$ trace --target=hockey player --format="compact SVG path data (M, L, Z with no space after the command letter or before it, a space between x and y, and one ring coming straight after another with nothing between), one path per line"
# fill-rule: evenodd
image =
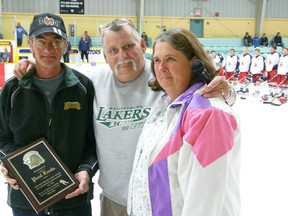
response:
M254 55L251 61L250 72L252 75L252 82L254 83L254 87L255 91L254 94L259 95L260 91L260 82L262 81L261 77L262 77L265 70L265 60L263 56L261 54L259 49L255 49L254 51Z
M223 76L224 75L225 59L223 55L219 53L215 53L217 52L213 50L212 52L211 50L211 54L213 58L212 58L216 71L220 71L218 73L219 76Z
M284 47L286 48L282 48L282 56L280 57L277 72L277 85L279 88L277 89L282 89L282 96L288 97L287 96L287 87L286 87L288 83L287 79L288 69L288 48ZM278 93L277 91L276 94Z
M247 76L248 76L251 63L252 56L248 53L248 48L245 47L243 50L243 54L244 55L240 56L239 69L239 74L238 81L240 84L240 90L237 92L241 92L244 93L249 92L248 88L245 88L247 81Z
M236 71L238 71L239 64L239 60L238 56L235 55L235 49L230 49L230 53L229 54L226 58L225 69L226 70L225 75L226 80L230 82L230 84L232 80L233 82L233 78L234 76Z
M277 73L277 69L279 61L280 55L281 54L277 53L277 47L273 45L270 48L270 53L267 54L265 63L266 67L267 77L268 81L267 79L269 90L269 94L273 94L272 92L274 87L275 87L277 81L276 77Z

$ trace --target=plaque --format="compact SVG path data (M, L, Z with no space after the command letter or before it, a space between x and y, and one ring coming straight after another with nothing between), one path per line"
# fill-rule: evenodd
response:
M38 213L44 210L48 207L62 199L69 193L73 191L77 188L79 183L72 173L63 162L45 139L42 138L9 154L1 159L3 163L12 176L16 179L21 190L35 211L37 213Z

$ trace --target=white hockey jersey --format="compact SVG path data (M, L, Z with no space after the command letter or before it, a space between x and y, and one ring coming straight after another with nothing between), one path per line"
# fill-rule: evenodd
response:
M285 55L280 57L278 67L277 74L284 75L287 73L288 73L288 55Z
M242 72L248 72L250 68L252 56L251 55L247 53L248 54L245 54L240 57L239 66L239 71Z
M225 65L225 59L223 55L221 54L216 54L216 55L213 59L213 63L216 70L217 70L221 67L224 67Z
M266 67L266 71L271 71L276 68L279 62L280 54L278 53L269 53L268 55L267 53L266 62L265 60Z
M250 72L253 74L260 74L263 70L264 72L265 66L265 62L263 61L265 61L263 56L259 55L260 56L254 56L251 61Z
M235 72L239 65L239 60L238 56L234 56L236 55L232 56L228 55L226 58L226 63L225 68L227 72Z

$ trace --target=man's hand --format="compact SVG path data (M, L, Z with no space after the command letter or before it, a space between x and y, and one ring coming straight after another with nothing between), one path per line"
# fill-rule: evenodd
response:
M79 181L79 186L76 190L65 196L66 199L70 199L81 194L88 192L89 188L89 175L87 171L80 171L80 172L75 174L76 179Z
M219 96L224 96L222 97L227 98L230 94L229 86L225 79L221 76L216 76L209 84L204 86L204 87L200 92L200 94L207 98L211 98Z
M236 94L235 89L231 86L229 86L228 82L221 76L216 76L207 86L206 84L202 90L201 88L200 94L207 98L211 98L219 96L222 96L231 107L235 102L236 100Z
M10 176L8 171L4 166L2 163L0 166L0 170L2 173L6 181L10 184L13 189L18 190L19 190L19 184L18 186L17 181Z
M14 74L19 81L30 69L34 67L35 63L35 61L34 60L23 59L19 60L15 66L14 71L13 69Z

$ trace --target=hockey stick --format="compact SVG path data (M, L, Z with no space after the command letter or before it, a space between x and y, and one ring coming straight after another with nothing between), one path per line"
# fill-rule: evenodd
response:
M274 101L279 98L279 96L282 92L284 90L284 86L276 96L276 93L271 101L269 100L263 101L263 104L270 104L278 106L275 104L273 104ZM283 79L280 83L276 85L275 89L279 88L284 82L288 80L288 76L286 75L285 79ZM280 103L279 107L281 105ZM285 87L287 86L286 84Z
M284 94L284 97L281 96L283 91L287 86L287 83L283 85L282 89L278 92L276 97L271 101L271 105L277 106L281 106L283 104L287 102L287 99ZM285 79L282 81L287 81L288 79L288 73L286 73ZM273 102L276 101L276 103Z
M260 89L266 85L267 84L271 82L271 80L275 79L278 75L276 74L269 80L267 80L263 82L265 84L263 84L258 88Z
M260 90L265 86L271 82L271 80L275 79L276 77L277 79L278 74L275 74L273 77L268 80L267 79L261 83L261 84L258 88L259 94L260 92ZM258 102L262 102L265 100L263 100L265 96L264 94L261 98L262 99ZM263 73L262 75L264 75ZM268 95L267 96L268 98Z
M282 98L278 95L279 96L275 96L273 100L272 100L270 104L274 106L280 106L287 101L284 97L285 101L285 102L282 103L280 100ZM281 94L285 87L287 87L287 85L284 85L284 86L280 91L278 94ZM276 100L276 104L275 102Z
M248 84L247 84L242 88L245 89L252 83L254 82L250 81L252 80L248 81ZM245 77L244 78L248 79L252 79L252 74L249 74ZM244 80L242 79L240 80L238 81L240 82L242 80Z
M238 76L237 72L236 72L232 75L234 76L229 77L226 81L228 82L232 81L231 82L235 82L235 78L237 78L236 75ZM224 77L225 77L225 76L224 75ZM233 79L234 80L232 80L232 79ZM234 83L233 84L234 86Z
M249 91L250 90L246 88L249 88L247 87L253 83L251 79L252 79L252 74L248 74L248 75L239 80L239 83L242 81L240 80L247 79L247 84L246 82L245 86L239 88L241 89L238 91L237 90L237 95L243 95L239 97L241 98L239 99L246 99L246 96L248 96L246 93L250 92ZM248 91L246 91L244 93L243 89L247 89Z

